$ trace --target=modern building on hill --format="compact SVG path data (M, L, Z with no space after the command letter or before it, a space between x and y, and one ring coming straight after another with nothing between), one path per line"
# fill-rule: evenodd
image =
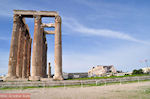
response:
M107 66L97 65L99 66L94 67L88 71L88 76L90 77L94 77L98 76L99 77L109 75L113 75L114 73L118 73L117 72L113 65Z

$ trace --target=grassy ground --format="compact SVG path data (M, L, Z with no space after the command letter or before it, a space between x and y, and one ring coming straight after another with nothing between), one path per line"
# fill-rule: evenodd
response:
M129 77L142 76L150 76L150 74L138 74L134 75L127 75L121 76L117 76L103 77L91 77L83 78L69 79L67 80L84 80L97 79L101 79L114 78L118 78Z
M98 86L105 86L109 85L122 84L134 83L141 82L139 83L143 82L150 81L150 80L144 80L140 81L136 80L137 81L131 81L117 82L103 83L99 83L95 84L97 83L91 84L86 84L74 85L70 85L56 86L44 86L46 87L40 86L34 86L20 87L12 87L14 88L10 87L6 87L0 88L0 90L14 90L19 89L17 90L21 89L22 90L27 89L40 88L53 88L66 87L67 88L68 87L72 87L70 88L75 87L85 87Z

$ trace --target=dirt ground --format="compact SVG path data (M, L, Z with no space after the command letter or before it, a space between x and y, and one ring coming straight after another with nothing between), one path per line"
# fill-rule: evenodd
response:
M31 99L150 99L150 81L146 81L146 82L135 83L121 84L110 85L102 86L84 87L70 87L52 88L37 88L29 89L19 90L21 89L13 90L0 90L0 93L31 93Z

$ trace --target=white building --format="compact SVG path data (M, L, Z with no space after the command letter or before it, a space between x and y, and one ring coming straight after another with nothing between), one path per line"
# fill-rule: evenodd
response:
M104 76L108 74L112 74L116 73L116 70L113 65L107 66L97 65L99 66L94 67L88 71L88 75L89 77L100 76Z
M146 67L141 69L144 71L142 72L146 73L150 73L150 67Z

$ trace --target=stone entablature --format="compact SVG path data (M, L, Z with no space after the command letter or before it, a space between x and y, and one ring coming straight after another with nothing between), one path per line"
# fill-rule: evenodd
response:
M59 16L58 12L54 11L42 11L28 10L14 10L14 14L16 15L20 15L24 17L32 17L36 16L49 17L54 17Z

